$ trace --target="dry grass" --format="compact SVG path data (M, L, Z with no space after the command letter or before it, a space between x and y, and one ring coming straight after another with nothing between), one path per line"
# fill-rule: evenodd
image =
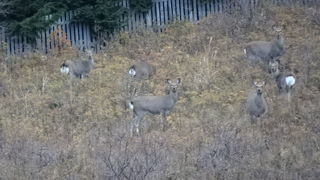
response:
M214 15L203 20L197 24L187 23L173 23L164 32L159 34L149 31L143 31L133 34L122 33L115 37L105 52L95 56L96 67L87 79L71 81L59 73L59 65L64 60L77 57L76 52L68 52L61 56L52 55L45 59L38 54L30 54L23 57L12 57L0 75L9 93L6 97L1 97L0 112L0 176L9 179L13 177L29 179L157 179L316 179L319 173L320 153L319 145L320 91L320 34L319 25L313 20L314 16L313 11L297 8L265 8L257 12L250 23L235 15ZM165 79L182 77L182 84L180 98L167 120L169 125L166 132L160 132L158 116L145 116L144 123L143 136L130 138L127 131L130 123L129 112L125 104L131 95L127 73L128 67L136 60L147 60L157 68L156 75L150 80L135 85L139 90L137 94L165 94ZM274 38L273 25L280 25L284 27L286 53L281 59L287 70L295 73L298 78L290 103L284 97L278 96L275 84L268 74L258 68L249 66L242 49L246 43L252 40L270 40ZM265 95L269 106L269 114L256 124L251 124L245 112L244 105L248 93L252 88L252 79L262 79L266 81Z

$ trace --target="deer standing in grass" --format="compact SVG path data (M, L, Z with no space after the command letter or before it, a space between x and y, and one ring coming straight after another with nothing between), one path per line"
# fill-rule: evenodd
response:
M278 34L275 40L271 41L253 41L247 44L244 50L244 52L248 59L252 61L254 64L259 63L260 63L265 66L268 66L270 61L272 61L278 59L283 55L285 51L284 46L284 39L282 35ZM281 32L281 28L275 28L276 33L277 32Z
M138 96L133 98L129 104L130 109L134 110L133 111L133 118L131 126L131 135L133 135L133 130L135 126L136 133L139 134L139 127L142 120L146 114L160 114L161 116L161 124L163 131L164 129L164 125L166 117L170 112L176 103L178 99L178 95L177 88L181 81L179 77L176 81L172 81L168 79L167 78L167 82L169 85L169 92L167 95L161 96Z
M128 72L131 77L135 79L140 80L149 79L155 72L155 68L148 63L143 61L141 61L136 63L130 67Z
M129 76L128 87L129 96L132 97L133 95L141 90L143 86L143 80L146 80L151 78L151 76L155 74L155 67L148 63L144 61L138 61L129 68L128 72Z
M92 57L92 53L91 51L87 51L88 58L87 60L79 61L72 61L68 60L61 65L60 68L61 73L69 74L72 78L76 77L81 79L88 76L91 70L93 69L94 61Z
M266 101L263 95L262 87L266 84L265 83L264 81L259 83L255 81L254 84L256 88L255 90L250 92L248 97L247 99L247 103L246 105L247 111L249 114L251 118L251 123L253 123L256 119L261 117L265 114L267 113L268 109Z
M293 87L296 81L296 78L291 74L287 74L283 72L281 72L279 66L279 62L275 61L277 62L272 62L269 64L271 73L273 76L277 85L279 91L279 95L280 94L286 93L288 96L288 101L290 101L291 93Z

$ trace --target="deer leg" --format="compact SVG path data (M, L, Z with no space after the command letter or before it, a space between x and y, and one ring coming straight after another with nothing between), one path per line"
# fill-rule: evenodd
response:
M136 132L139 136L140 131L139 127L140 129L140 124L142 120L146 113L144 112L142 113L138 113L135 118L135 126Z
M134 116L131 122L131 126L130 128L131 138L133 135L133 130L135 123L135 118Z
M138 115L136 118L135 127L137 135L139 135L140 132L139 131L140 121L141 119Z
M137 124L136 122L136 132L138 136L140 135L139 128L139 120Z
M254 115L252 115L250 116L251 120L251 124L254 124L256 120L257 117Z
M131 131L130 129L131 133L131 136L135 135L134 134L134 129L135 131L139 136L139 122L138 124L137 116L133 118L131 125Z
M139 134L139 119L138 115L134 114L133 117L131 124L131 129L130 127L131 135L132 137L134 133L134 127L137 134Z
M285 87L286 93L289 93L290 89L292 88L287 85Z
M166 112L161 112L161 128L163 132L165 129L165 123L164 125L165 121L164 123L166 116Z

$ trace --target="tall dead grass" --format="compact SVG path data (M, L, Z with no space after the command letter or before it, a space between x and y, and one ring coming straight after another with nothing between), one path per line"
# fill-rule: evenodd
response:
M108 46L105 52L94 56L96 65L89 78L83 80L71 79L59 73L59 65L63 60L81 58L74 50L61 56L53 54L45 58L39 54L29 54L22 57L11 57L0 75L1 80L5 82L8 95L1 98L0 123L0 177L7 179L15 178L32 179L306 179L316 179L320 160L319 141L320 74L319 67L320 47L319 24L312 19L314 15L309 9L266 6L254 13L250 22L238 14L221 14L213 15L196 24L188 23L172 23L162 34L144 30L133 34L119 33ZM131 118L125 104L130 96L128 85L127 69L135 60L146 60L157 68L156 74L152 79L133 85L140 87L138 95L158 95L165 94L165 79L178 77L182 78L179 100L167 119L170 128L165 132L160 132L158 116L146 116L143 123L144 127L141 136L130 138L128 131ZM284 26L284 31L286 54L281 58L286 70L294 72L298 79L290 103L277 94L276 86L270 75L256 67L250 67L243 54L243 45L252 40L271 40L275 35L271 27L276 25ZM270 109L266 117L256 124L251 124L245 112L244 105L247 94L252 87L252 80L259 78L266 81L265 95Z

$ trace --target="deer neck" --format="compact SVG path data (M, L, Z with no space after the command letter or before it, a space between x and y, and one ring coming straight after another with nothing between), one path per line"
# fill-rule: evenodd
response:
M168 93L168 97L170 97L175 103L177 101L178 97L178 93L176 92L170 91L169 95Z
M283 40L281 39L276 39L278 40L274 40L273 45L274 43L274 46L280 49L283 49Z
M95 64L94 63L94 61L92 57L92 56L89 56L89 59L88 59L91 65Z
M276 81L279 81L281 79L282 75L278 70L277 73L274 74L274 77Z

